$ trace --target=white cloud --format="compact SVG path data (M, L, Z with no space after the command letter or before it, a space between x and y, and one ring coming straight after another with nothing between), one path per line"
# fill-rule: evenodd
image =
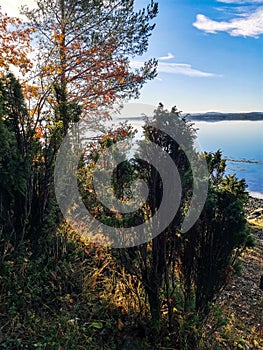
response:
M184 75L190 77L214 77L219 76L219 75L212 73L202 71L192 68L191 64L175 63L168 63L160 62L159 61L157 71L158 69L158 73L164 73L175 74ZM143 66L143 62L137 61L132 61L131 63L131 67L135 68L139 68Z
M245 14L240 18L235 18L228 22L222 21L215 21L207 17L202 14L197 14L196 20L193 24L197 29L205 31L207 33L216 33L220 31L228 32L232 36L238 36L251 37L258 38L263 32L263 7L259 7L255 12L249 14ZM227 1L232 1L230 0L224 0Z
M171 63L167 63L159 62L158 67L158 72L167 73L178 74L185 75L191 77L212 77L217 75L213 73L204 72L196 69L195 69L189 64Z
M157 59L162 60L169 60L175 57L174 56L172 53L168 53L167 56L162 56Z

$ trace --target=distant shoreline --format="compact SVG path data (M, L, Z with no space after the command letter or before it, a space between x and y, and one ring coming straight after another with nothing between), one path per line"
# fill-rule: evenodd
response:
M228 113L212 112L209 112L205 113L195 113L183 114L181 115L190 121L197 122L203 121L206 122L210 122L231 121L263 121L263 112L259 112L237 113ZM116 119L121 120L144 120L146 116L129 116L125 117L119 117ZM152 116L147 116L148 118L152 118Z
M259 112L239 113L222 113L212 112L208 112L206 113L195 113L187 115L186 114L186 118L192 121L205 121L209 122L228 121L263 121L263 112Z
M255 161L247 159L234 159L224 158L226 161L236 163L241 163L256 164L263 164L263 161Z

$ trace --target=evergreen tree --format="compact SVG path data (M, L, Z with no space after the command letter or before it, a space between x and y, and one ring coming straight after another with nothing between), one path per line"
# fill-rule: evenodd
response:
M130 69L130 59L138 55L142 55L147 49L149 37L154 27L151 23L157 13L157 3L152 1L147 8L136 12L134 8L134 0L119 1L115 0L106 1L102 0L91 1L77 0L39 0L37 4L37 8L30 11L25 7L23 13L27 15L35 31L35 35L39 50L37 57L38 63L35 80L39 79L38 85L43 87L42 93L46 94L46 98L49 106L56 107L63 123L64 134L72 117L68 109L69 104L79 105L86 116L90 116L94 110L104 112L115 103L119 104L130 97L138 97L140 89L146 81L153 78L156 74L156 60L151 60L145 63L141 69Z
M37 143L33 133L19 82L15 78L12 74L7 74L7 76L2 78L0 82L0 180L0 228L4 241L8 241L13 245L17 245L22 242L25 237L29 224L31 215L33 190L33 182L34 173L32 168L34 153L37 147Z
M208 178L201 178L197 181L209 181L208 192L204 207L197 221L191 229L183 234L181 226L187 212L193 192L193 172L187 156L187 150L195 153L194 144L195 132L192 125L184 119L175 108L169 113L160 105L154 116L154 126L145 126L145 136L151 141L158 144L173 160L179 172L182 185L182 195L180 205L178 210L169 226L156 237L150 241L137 247L122 249L120 253L121 261L129 272L136 275L141 281L147 294L152 318L153 335L157 340L162 323L174 334L173 341L175 348L182 349L197 349L201 328L209 312L211 303L216 299L222 289L228 282L234 270L237 259L243 249L253 243L244 215L244 207L248 197L244 180L239 180L234 176L225 176L225 163L219 151L214 154L206 153L197 157L205 157L208 165ZM152 216L159 207L162 200L162 180L156 170L139 160L137 170L141 172L149 187L148 203L150 211L147 215ZM183 144L163 132L165 124L175 129L183 136ZM167 320L161 318L161 307L167 308ZM171 193L177 189L170 188Z

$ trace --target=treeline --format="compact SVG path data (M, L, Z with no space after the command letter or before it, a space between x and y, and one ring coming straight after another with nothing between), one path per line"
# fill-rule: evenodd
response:
M263 113L261 112L238 113L217 113L215 112L211 113L207 112L209 113L201 113L199 114L195 113L188 115L188 119L194 121L208 121L206 122L213 121L232 121L230 120L237 121L262 121L263 119Z

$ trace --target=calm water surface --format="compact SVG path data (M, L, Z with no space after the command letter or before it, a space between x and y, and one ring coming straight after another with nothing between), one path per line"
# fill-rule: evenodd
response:
M197 134L197 141L203 151L214 152L220 149L224 157L228 159L239 160L247 160L255 162L263 162L263 121L225 121L221 122L196 122L194 127L198 129ZM248 188L247 190L253 195L258 197L263 198L263 164L252 164L244 162L235 162L227 161L227 172L231 174L236 173L238 178L245 178ZM140 137L143 121L129 119L130 123L139 131L138 137Z
M262 162L262 164L254 164L239 162L238 163L229 161L227 163L227 171L232 174L236 173L239 178L245 178L248 187L248 191L259 197L263 197L263 121L225 121L223 122L198 122L194 125L198 128L198 141L202 149L207 151L214 152L218 149L221 149L224 157L235 160L248 160L256 162Z

